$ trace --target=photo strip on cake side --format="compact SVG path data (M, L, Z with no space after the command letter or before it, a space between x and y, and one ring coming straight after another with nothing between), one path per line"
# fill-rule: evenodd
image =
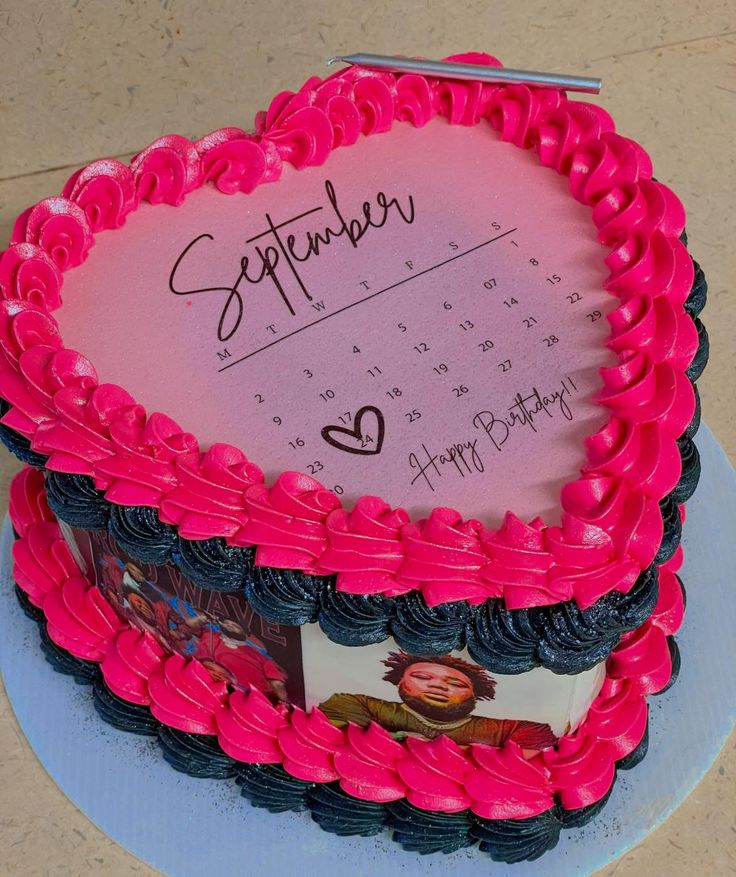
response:
M556 844L562 829L582 826L600 812L611 793L617 770L633 768L646 754L648 735L646 696L666 690L675 680L680 659L673 636L682 621L685 594L676 572L681 552L659 570L663 584L654 613L643 626L626 635L607 662L605 683L580 727L551 747L531 754L512 741L500 748L484 744L458 745L445 736L426 741L409 736L402 744L378 725L334 727L318 709L306 714L256 690L234 689L212 677L198 661L167 653L153 633L125 622L102 597L99 587L84 579L45 499L42 475L29 467L16 476L11 489L11 518L17 537L13 551L17 595L26 614L38 624L45 656L53 668L92 688L95 707L102 719L123 730L157 737L164 757L175 769L197 776L236 780L251 803L275 812L308 810L321 828L340 834L374 835L387 828L405 849L423 853L448 852L477 844L495 860L513 862L536 858Z

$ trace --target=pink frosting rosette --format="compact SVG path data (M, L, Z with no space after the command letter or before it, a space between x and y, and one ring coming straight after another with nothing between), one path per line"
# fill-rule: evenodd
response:
M63 346L58 326L54 318L39 307L25 301L11 299L0 302L0 350L3 355L0 359L0 366L4 380L6 375L10 377L18 371L18 361L24 352L37 346L58 350Z
M8 247L6 251L0 255L0 295L3 299L23 301L43 310L53 311L62 304L61 292L62 280L61 273L56 263L41 247L31 243L17 243Z
M571 598L572 589L549 588L548 575L554 560L545 543L544 523L537 518L528 525L508 511L498 531L485 533L482 538L482 545L489 559L481 573L482 580L488 583L489 593L495 596L503 595L506 607L510 609L524 608L532 605L549 604Z
M620 353L624 353L628 350L644 350L654 362L667 362L676 370L685 370L694 357L699 343L697 329L693 321L683 309L675 307L668 298L633 295L618 308L607 316L613 330L606 346Z
M188 733L213 735L217 733L216 715L227 700L227 687L225 683L213 680L206 668L196 660L189 660L175 653L155 668L148 681L151 713L162 723Z
M190 434L184 432L171 418L159 413L154 413L143 423L123 419L114 421L110 426L110 437L116 454L95 464L95 479L99 489L105 489L107 500L126 506L142 505L158 507L163 496L176 486L175 461L178 456L199 450L196 439Z
M678 631L682 623L685 609L683 592L676 574L672 569L660 565L659 570L659 586L657 603L649 622L658 627L668 636L672 635Z
M603 108L589 103L568 100L541 118L536 127L536 133L532 139L541 164L546 167L551 167L561 174L570 174L573 156L578 147L589 139L599 139L603 132L615 130L613 120Z
M57 524L45 521L39 521L26 524L22 539L16 540L13 546L13 577L18 586L24 591L35 606L43 608L48 595L58 590L69 577L80 574L78 568L65 541L61 535Z
M324 110L312 105L305 105L279 120L277 124L263 135L263 142L272 144L276 149L282 161L288 162L298 169L310 166L318 166L324 163L333 148L333 130L329 119Z
M25 467L11 480L9 495L9 515L16 533L21 537L26 537L29 530L34 524L41 522L55 522L55 518L48 505L46 498L44 477L42 472L32 467Z
M200 184L200 164L197 149L190 141L180 135L167 135L156 140L133 158L130 168L134 179L138 198L154 204L165 203L176 206L182 203L186 195Z
M439 113L448 119L450 123L471 126L477 124L479 120L487 116L491 107L492 96L498 91L499 86L491 83L478 81L443 80L439 81L430 80L436 93ZM448 56L445 60L451 62L497 67L503 66L498 59L488 54L471 52Z
M402 528L409 522L409 515L402 508L394 509L377 497L363 496L358 501L351 512L341 508L331 511L326 520L327 548L320 558L320 563L326 568L337 572L337 589L356 594L380 594L395 596L411 589L411 585L399 581L397 574L404 560L404 550L401 539Z
M224 536L233 544L241 544L239 534L247 519L244 503L244 491L253 484L262 484L264 479L261 470L236 448L225 444L214 444L204 453L194 452L177 456L175 463L176 486L162 497L160 512L161 520L178 526L180 536L189 539L206 539L217 536Z
M65 581L62 586L48 593L43 603L43 610L47 620L47 631L52 641L76 657L100 663L106 654L109 642L124 625L112 607L104 598L98 588L79 576L73 576Z
M40 344L26 348L18 357L17 370L8 363L0 365L0 378L3 388L3 397L12 407L3 418L3 423L33 441L41 425L53 424L56 418L55 395L65 387L75 387L83 390L94 387L96 383L96 374L89 361L74 351Z
M613 415L601 430L586 440L587 462L582 470L584 474L596 472L625 480L631 487L638 487L649 497L658 501L672 491L679 481L682 468L682 460L676 443L663 437L656 424L643 424L629 423Z
M404 526L401 533L405 551L405 559L399 571L400 579L416 583L420 588L428 606L464 599L476 603L482 601L493 595L491 589L483 583L480 572L487 562L487 558L481 547L480 539L483 529L481 522L473 519L464 522L459 513L450 508L434 508L426 520Z
M500 134L502 140L523 148L529 148L533 143L537 123L566 102L566 97L562 91L549 89L538 89L520 84L514 84L501 88L496 88L491 95L488 116L491 124Z
M551 772L541 758L527 759L518 744L508 740L502 748L473 744L471 750L476 767L463 778L464 788L472 800L471 809L478 816L488 819L519 819L531 817L545 812L554 806L553 789L550 780Z
M356 67L351 67L345 74L345 79L352 84L352 98L362 119L361 130L366 135L385 132L391 129L394 118L394 101L396 90L395 77L388 73L377 71L370 71Z
M631 678L640 692L646 694L654 694L662 690L670 680L672 669L672 662L665 632L657 626L648 621L639 628L623 636L620 643L612 652L607 663L607 675L612 678Z
M253 485L245 490L245 499L248 519L240 534L244 544L257 544L256 561L258 565L289 569L296 569L317 573L321 572L319 559L327 547L326 517L340 505L338 498L310 476L294 472L284 472L271 488L261 485Z
M55 394L54 401L58 417L40 423L34 436L34 448L49 457L48 464L54 471L78 474L94 475L96 463L113 456L114 446L110 439L110 430L113 423L122 422L133 428L141 428L145 418L144 410L123 388L110 384L91 387L66 387Z
M288 117L304 107L312 106L317 98L317 89L323 81L319 77L313 76L306 80L297 93L286 89L276 94L271 100L267 109L258 112L255 117L254 126L257 135L262 135L282 124ZM324 82L329 82L331 77L328 77Z
M651 564L661 543L663 532L662 517L657 502L646 498L640 491L634 490L618 479L593 473L568 484L563 488L561 496L563 508L583 521L600 529L611 536L619 559L625 562L629 558L642 570Z
M614 541L607 532L592 522L584 520L568 512L564 512L560 527L549 527L544 530L545 544L554 556L555 562L549 573L551 579L570 573L574 575L576 570L590 571L601 566L605 567L615 556Z
M415 127L422 127L436 115L441 105L441 97L435 83L422 76L415 74L404 74L396 78L396 96L394 114L396 120L407 121ZM448 116L452 111L452 96L447 99L447 112Z
M261 764L267 763L280 764L284 757L279 742L279 732L287 727L289 723L286 706L274 706L258 689L252 688L248 692L234 691L216 713L219 743L223 750L233 758L241 762Z
M649 156L641 146L633 141L609 130L603 131L600 137L587 139L573 152L569 168L570 191L574 198L582 203L593 206L615 186L619 186L625 183L652 178L652 165Z
M551 785L562 806L569 811L588 806L602 799L612 786L615 776L615 763L610 747L593 736L579 732L561 738L556 748L544 751L539 757L548 765L551 775Z
M77 171L69 178L62 192L63 196L79 206L83 210L88 222L90 230L94 233L107 229L119 228L123 225L127 216L137 205L138 200L132 172L127 166L114 159L105 159L93 162Z
M641 294L642 288L654 296L666 295L674 305L681 306L691 290L694 277L693 262L685 246L676 238L667 237L664 233L658 230L651 233L640 232L635 230L606 257L605 262L611 272L604 286L624 300L633 294Z
M339 778L334 763L334 752L345 742L345 732L331 724L327 718L318 709L314 709L308 714L296 708L292 713L289 725L278 732L279 745L283 753L283 767L291 775L303 780L318 782L331 782Z
M642 697L639 687L629 679L615 680L609 678L604 681L602 689L589 711L585 721L585 729L586 733L606 742L614 760L618 760L629 754L639 745L646 731L648 710L646 700Z
M347 740L346 745L337 748L334 755L334 766L340 778L340 787L347 793L359 799L382 803L402 799L406 794L407 788L397 771L396 763L406 755L404 747L379 725L373 722L365 729L351 723L346 728Z
M148 679L160 666L165 659L165 652L159 641L149 632L129 627L120 631L109 643L101 664L101 668L106 685L115 694L126 701L139 705L150 706L151 701L148 689Z
M405 743L405 757L396 762L396 770L407 788L407 800L419 808L444 812L456 812L469 808L472 799L464 787L464 780L474 769L473 762L463 753L463 749L448 737L443 735L429 741L407 737Z
M630 351L621 355L619 364L613 367L600 369L604 385L599 396L599 403L609 408L618 416L630 422L647 423L655 422L664 435L674 440L682 434L691 421L695 411L695 397L693 387L684 372L675 370L667 363L654 363L645 352Z
M611 188L602 199L597 202L592 212L593 221L599 232L598 236L601 243L611 246L624 242L633 229L650 233L659 230L669 237L679 237L685 226L685 211L680 201L671 190L662 184L650 179L642 179L635 182L628 180Z
M85 259L93 243L93 237L85 214L81 207L64 197L52 197L41 201L21 214L14 225L10 243L15 244L26 243L36 245L47 254L59 270L63 271L81 264Z
M326 79L318 90L313 91L310 97L316 106L323 110L330 123L333 133L333 148L351 145L356 142L361 132L363 120L357 106L352 98L352 85L340 76L333 76Z
M274 156L272 151L264 149L258 139L238 128L223 128L208 134L194 144L200 157L203 182L212 182L218 190L226 194L232 194L236 192L251 193L269 174L272 178L277 169L269 166L269 162L273 165Z

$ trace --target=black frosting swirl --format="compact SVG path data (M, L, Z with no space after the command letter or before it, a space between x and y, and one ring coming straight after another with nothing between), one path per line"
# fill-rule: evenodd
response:
M678 679L681 667L681 654L678 644L673 636L668 636L667 641L670 654L671 664L672 668L670 678L666 686L654 695L659 696L667 692L675 683Z
M129 554L146 563L163 564L170 561L172 551L177 542L176 528L161 522L156 509L140 506L128 507L111 504L110 508L109 531L118 544Z
M241 788L241 793L254 806L276 813L288 811L303 811L308 809L307 792L313 784L296 778L287 773L280 765L268 764L239 764L236 781Z
M317 619L320 627L331 640L345 646L360 646L380 642L390 637L390 618L393 606L391 600L381 596L357 595L337 591L333 579L329 579L319 592L319 606Z
M523 861L536 859L557 845L562 825L555 807L538 816L522 819L487 820L475 817L470 829L470 835L480 842L480 849L489 854L492 860L511 864Z
M307 804L311 812L312 819L324 830L337 835L344 836L360 835L365 837L376 835L382 831L386 817L384 805L354 798L343 792L337 783L330 784L314 784L307 790Z
M683 433L682 437L686 437L690 439L694 438L700 426L702 409L699 391L697 385L693 382L693 387L695 394L695 411L692 419Z
M73 527L89 530L107 529L110 516L111 504L105 500L103 493L95 489L93 481L89 476L59 473L48 470L45 479L47 499L49 506L56 516Z
M43 611L32 603L26 593L16 584L14 587L16 597L25 615L40 625L45 624L45 617Z
M108 724L118 729L144 736L156 736L159 723L154 717L146 706L133 704L120 698L111 691L100 674L94 679L92 689L94 707L101 718Z
M245 584L245 595L257 613L268 620L291 625L301 625L316 621L319 613L319 592L333 577L323 577L313 576L294 570L279 570L274 568L256 566L252 570Z
M708 285L704 274L701 267L697 261L693 259L694 273L694 281L690 292L684 304L684 309L693 319L697 317L703 309L706 303L708 290Z
M466 624L471 613L469 605L463 601L443 604L430 608L418 592L412 592L402 599L395 601L395 612L392 622L391 633L403 650L417 654L439 655L464 648Z
M643 738L634 750L626 756L615 763L618 770L630 770L637 766L644 758L648 752L649 744L649 724L648 719Z
M671 495L676 504L682 504L689 500L697 488L701 473L701 465L699 452L695 444L690 437L684 435L677 440L683 468L680 480Z
M239 591L243 586L245 577L253 565L254 549L230 546L220 537L203 540L192 541L178 537L176 546L172 552L172 557L185 575L195 584L208 590L223 591Z
M522 673L541 665L561 674L579 673L606 659L623 633L642 624L655 608L658 591L657 569L653 566L644 570L628 593L610 592L586 610L581 610L574 601L526 610L502 610L498 601L489 601L477 608L467 630L467 647L474 660L493 671L506 674Z
M387 805L386 826L392 830L392 838L406 850L423 854L438 853L450 853L475 844L477 840L470 835L471 825L468 810L453 814L421 810L410 804L405 798Z
M91 684L98 676L100 672L97 664L75 657L55 643L51 639L48 634L45 623L41 622L39 627L41 642L41 648L47 661L52 667L57 672L72 676L77 683L82 685Z
M586 610L582 610L574 603L569 602L545 607L546 611L538 616L534 612L540 635L537 651L538 663L558 674L578 674L582 668L588 669L605 660L619 641L621 631L612 621L611 615L596 604Z
M601 606L597 604L585 611L594 614L599 609L606 605L623 633L638 627L648 619L654 610L659 594L659 576L657 567L653 565L643 571L628 593L612 592L602 598L600 602Z
M683 610L686 610L687 606L687 592L684 584L679 574L675 574L675 577L679 585L682 594L683 602Z
M238 771L237 763L222 750L215 736L187 733L165 725L158 725L158 739L164 758L174 769L192 776L202 778L229 779L235 777Z
M674 554L681 541L682 525L678 505L672 492L659 503L663 520L664 528L662 541L655 557L655 563L660 565L668 561Z
M466 627L466 640L469 653L480 664L496 672L507 674L516 674L524 672L536 665L539 633L529 610L505 611L498 600L489 600L474 609Z
M556 816L560 821L564 829L579 828L587 824L601 812L609 800L614 788L617 776L614 772L614 780L605 795L598 801L585 807L567 810L559 805L556 809ZM616 762L616 766L619 767L619 762Z
M694 321L698 334L699 341L697 350L692 362L686 371L687 377L693 382L698 380L706 366L709 358L709 337L706 329L704 325L697 316Z

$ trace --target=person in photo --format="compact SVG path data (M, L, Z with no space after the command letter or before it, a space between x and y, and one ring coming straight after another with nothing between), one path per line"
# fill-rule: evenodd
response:
M265 694L273 701L287 703L289 699L286 687L288 677L285 671L271 658L262 641L247 631L239 622L229 618L223 618L217 620L201 638L195 656L201 661L214 661L232 674L239 687L253 687Z
M523 720L497 719L473 714L478 701L491 700L495 695L496 682L484 668L454 656L414 656L401 652L393 652L382 662L387 668L382 679L396 685L400 702L393 702L362 694L335 693L318 707L335 726L343 727L350 722L365 728L374 721L400 740L410 736L432 739L444 734L458 744L483 743L499 747L510 740L515 741L524 751L535 752L554 745L557 739L548 724Z

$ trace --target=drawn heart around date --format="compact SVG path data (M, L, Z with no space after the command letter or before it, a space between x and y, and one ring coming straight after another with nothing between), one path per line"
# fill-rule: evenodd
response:
M357 411L354 418L354 425L352 429L337 425L327 425L322 428L321 433L323 439L329 444L339 450L358 455L377 455L381 452L385 430L385 425L382 413L377 407L368 404Z

